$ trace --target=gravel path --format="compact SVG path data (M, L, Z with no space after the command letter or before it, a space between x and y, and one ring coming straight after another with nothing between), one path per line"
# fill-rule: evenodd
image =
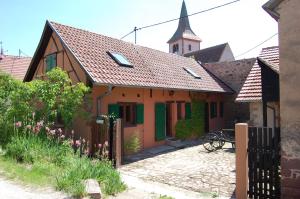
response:
M25 186L9 180L0 177L0 198L3 199L21 199L19 198L26 199L70 199L70 197L60 192L58 192L50 188L36 188L28 186Z

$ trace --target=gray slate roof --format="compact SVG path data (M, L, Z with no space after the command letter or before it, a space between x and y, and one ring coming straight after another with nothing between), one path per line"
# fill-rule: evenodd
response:
M201 41L201 40L192 30L190 26L188 15L185 3L183 0L181 11L178 27L176 31L169 41L166 43L171 43L183 38L194 40Z
M196 51L191 52L184 55L186 57L194 57L194 59L201 62L202 63L208 63L219 62L223 52L228 44L229 43L226 43L222 44L211 47Z

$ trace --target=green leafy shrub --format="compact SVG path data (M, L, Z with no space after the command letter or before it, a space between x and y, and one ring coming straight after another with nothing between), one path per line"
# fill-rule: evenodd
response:
M181 120L177 121L177 122L175 126L176 138L181 139L185 139L191 136L192 134L192 121L190 120Z
M135 133L126 140L125 141L124 147L125 153L126 154L132 154L138 152L141 148L141 143L139 138L137 134L139 133Z
M60 113L62 119L65 127L70 127L74 119L78 114L83 112L82 109L83 97L89 92L89 88L82 83L79 83L72 85L67 73L58 67L46 73L46 80L34 80L30 82L22 82L14 79L8 75L4 74L0 74L0 142L4 145L9 142L10 138L14 135L14 123L20 121L30 123L29 118L35 121L43 121L46 126L48 126L56 122L57 114ZM29 117L34 113L34 117Z
M181 139L185 139L190 137L194 135L195 136L199 137L203 135L204 131L204 103L202 102L193 101L192 104L192 108L191 119L177 121L176 126L175 124L175 129L176 135L175 133L176 138Z
M34 154L31 153L35 150L30 150L33 148L34 142L31 141L33 140L23 139L20 137L13 137L11 142L6 146L6 155L10 157L11 157L19 162L33 163L34 161Z

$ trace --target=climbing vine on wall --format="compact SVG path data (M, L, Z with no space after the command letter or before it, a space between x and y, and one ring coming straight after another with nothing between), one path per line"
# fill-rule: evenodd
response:
M179 120L176 124L175 129L176 133L176 137L179 139L185 139L190 137L193 136L199 137L203 135L204 133L204 128L205 124L204 120L205 116L205 102L201 101L192 101L192 108L191 119L181 120Z

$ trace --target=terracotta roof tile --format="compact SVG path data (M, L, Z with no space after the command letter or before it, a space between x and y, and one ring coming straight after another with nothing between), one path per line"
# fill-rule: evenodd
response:
M221 92L232 92L232 90L216 78L211 75L194 60L173 54L167 53L133 44L98 34L52 22L49 22L51 26L80 62L83 68L94 81L99 84L108 84L128 86L179 89ZM107 53L107 51L120 53L124 55L134 67L123 67L118 65ZM201 76L201 79L196 79L186 72L182 67L187 67L191 69L196 73Z
M278 45L273 47L263 48L258 58L252 68L243 86L236 99L236 101L243 102L247 102L260 101L262 100L262 96L261 75L261 68L258 63L258 59L263 60L271 69L276 71L279 72L279 49Z
M204 67L216 76L233 89L234 89L236 93L239 93L248 76L248 75L254 64L256 60L255 58L251 58L249 59L245 59L232 61L224 62L208 63L204 64Z
M5 73L10 74L15 78L21 80L23 80L30 63L31 59L30 57L23 57L8 55L2 55L0 59L0 71L4 72Z

